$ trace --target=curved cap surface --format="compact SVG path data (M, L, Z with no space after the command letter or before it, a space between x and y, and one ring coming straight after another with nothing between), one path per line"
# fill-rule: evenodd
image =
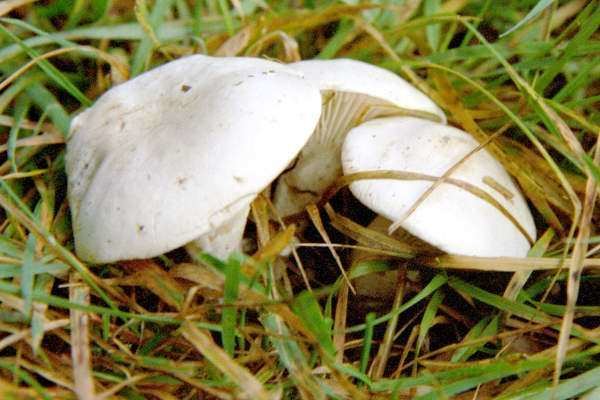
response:
M456 128L413 117L395 117L368 121L350 131L343 146L342 157L344 174L366 171L388 170L412 172L439 177L479 145L470 135ZM401 226L410 233L448 253L484 257L497 257L502 256L525 257L531 245L526 237L509 218L487 201L468 191L455 185L444 182L430 193L411 215L402 222ZM536 231L532 216L524 198L503 167L483 148L468 157L449 177L466 182L486 192L507 210L530 237L535 240ZM433 181L415 180L365 179L350 183L350 190L365 205L381 215L393 221L400 219L433 183Z
M271 61L252 58L218 58L196 55L171 62L143 74L106 92L96 103L73 121L66 155L69 195L77 254L83 259L96 263L155 256L178 247L215 228L242 209L288 165L309 138L319 118L321 105L320 91L304 80L301 73Z

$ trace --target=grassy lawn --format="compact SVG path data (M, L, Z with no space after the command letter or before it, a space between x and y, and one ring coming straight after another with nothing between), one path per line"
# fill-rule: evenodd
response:
M390 399L600 399L600 205L596 191L600 190L600 3L595 0L372 0L6 0L0 3L0 244L0 399ZM308 59L352 58L392 71L423 91L444 111L450 124L469 133L501 163L521 189L533 213L538 235L527 258L482 258L453 255L427 255L421 244L401 234L389 235L368 226L375 214L361 206L348 189L349 179L339 179L324 201L291 218L276 218L267 189L252 203L242 254L235 253L226 260L180 248L154 258L96 265L76 257L67 192L65 149L72 118L90 106L107 90L164 63L192 54L259 57L287 63ZM393 287L387 294L355 293L354 278L371 275Z

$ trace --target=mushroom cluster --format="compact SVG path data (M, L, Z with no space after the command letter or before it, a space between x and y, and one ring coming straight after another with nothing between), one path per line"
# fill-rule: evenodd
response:
M153 257L187 244L224 258L233 251L239 251L250 205L255 196L276 180L273 203L282 217L302 212L307 205L318 201L326 190L340 175L368 171L402 171L410 173L411 180L364 179L351 183L350 190L360 202L391 221L402 219L402 228L446 252L479 256L524 256L535 237L535 227L524 198L500 164L483 149L466 158L409 216L403 216L426 190L478 145L468 134L446 125L445 114L426 96L394 73L353 60L303 61L287 65L256 58L218 58L196 55L170 62L109 90L90 108L74 118L67 146L66 167L77 256L94 264Z

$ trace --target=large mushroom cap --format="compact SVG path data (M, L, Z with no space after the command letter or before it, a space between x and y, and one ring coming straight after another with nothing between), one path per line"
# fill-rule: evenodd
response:
M365 121L383 116L396 115L410 115L439 120L445 123L446 119L441 109L429 98L402 78L387 70L355 60L345 59L334 60L310 60L293 63L288 66L303 73L306 79L317 85L323 94L323 110L316 130L300 154L294 167L280 178L275 192L274 205L283 217L301 212L310 203L318 202L323 193L342 173L340 157L340 149L345 136L351 128Z
M152 257L178 247L217 227L247 206L257 194L275 178L297 154L312 133L320 114L321 100L319 91L304 80L301 73L271 61L249 58L218 58L196 55L165 64L108 91L94 105L74 120L67 148L66 164L76 249L79 257L92 262L112 262L117 260Z
M495 206L475 194L456 185L444 182L431 193L401 225L410 233L448 253L484 257L512 256L521 257L526 255L530 244L523 231L534 240L536 233L533 219L524 198L504 169L484 148L472 155L451 174L450 178L470 184L484 191L499 203L519 224L514 223ZM367 171L389 170L411 172L437 177L441 176L479 145L470 135L456 128L421 119L409 117L395 117L373 120L354 128L348 135L342 149L342 161L345 174ZM402 180L368 179L352 182L349 189L363 204L392 221L402 218L405 214L433 182L425 180Z

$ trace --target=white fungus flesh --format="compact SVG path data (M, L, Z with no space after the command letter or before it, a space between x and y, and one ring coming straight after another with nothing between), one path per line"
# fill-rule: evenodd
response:
M382 216L392 221L401 220L401 227L413 235L450 254L486 257L525 257L530 247L530 241L535 239L536 231L532 216L524 198L503 167L484 149L480 149L467 158L450 176L458 184L465 181L463 187L445 181L431 192L406 219L406 214L420 197L434 182L429 180L367 179L354 181L350 185L350 190L359 201ZM432 177L440 177L479 145L469 134L458 129L423 119L408 117L393 117L369 121L351 130L347 136L342 149L343 174L371 171L397 171L423 174ZM463 189L469 185L483 191L496 201L496 206L473 191ZM512 220L500 209L512 216Z
M319 90L303 78L302 73L270 61L252 58L218 58L196 55L174 61L145 73L108 91L91 107L73 121L67 148L66 165L69 195L77 255L86 261L100 263L157 256L199 238L205 250L216 249L219 256L239 246L250 202L286 167L308 140L318 121L321 103ZM234 227L235 235L210 235L224 225ZM228 243L213 243L221 239Z
M391 72L375 66L358 61L346 59L312 60L294 63L289 66L303 73L307 79L315 83L323 93L323 111L317 127L292 168L279 179L274 198L275 207L282 217L302 212L308 204L317 202L325 191L341 174L340 151L343 140L350 129L364 121L387 115L413 115L446 122L444 114L429 98L403 79Z

